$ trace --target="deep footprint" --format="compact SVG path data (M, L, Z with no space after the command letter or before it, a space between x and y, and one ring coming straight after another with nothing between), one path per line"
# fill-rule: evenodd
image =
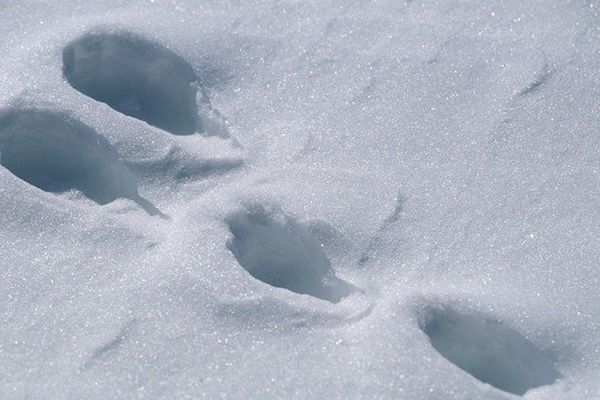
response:
M430 310L420 327L429 337L434 348L448 360L481 381L502 390L521 396L530 389L554 383L560 376L548 359L528 340L514 330L484 316L475 314L463 314L452 310L435 308Z
M139 196L135 178L105 138L98 134L90 127L62 113L40 110L26 109L5 111L0 116L0 164L25 181L47 192L59 193L74 189L82 192L85 196L99 204L106 204L118 198L128 198L135 201L152 215L160 213L147 201Z
M197 87L193 84L198 80L191 65L182 58L165 47L130 33L93 33L80 38L67 45L63 52L63 72L66 79L75 89L96 100L106 103L115 110L177 135L188 135L202 130L196 102Z
M231 216L227 221L233 237L228 246L242 267L257 279L276 287L284 288L300 294L306 294L332 302L337 302L354 291L352 286L335 277L329 261L323 252L320 245L310 234L307 228L277 209L269 209L260 205L254 205Z

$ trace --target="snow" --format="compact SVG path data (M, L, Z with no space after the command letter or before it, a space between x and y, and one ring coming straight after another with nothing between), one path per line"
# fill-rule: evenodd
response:
M594 0L477 1L473 0L357 1L109 0L98 2L24 0L0 3L0 369L0 399L196 399L200 398L381 399L600 399L600 155L600 3Z

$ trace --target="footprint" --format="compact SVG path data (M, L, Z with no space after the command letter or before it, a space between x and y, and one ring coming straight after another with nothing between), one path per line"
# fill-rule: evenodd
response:
M47 192L59 193L74 189L78 190L90 199L101 205L106 204L118 198L127 198L135 201L152 215L161 214L150 202L142 198L138 193L135 177L128 169L105 138L98 134L90 127L62 113L35 109L14 109L3 112L0 116L0 164L25 181Z
M189 135L202 130L202 122L198 115L196 100L197 88L194 84L198 79L191 65L182 58L165 47L130 33L91 33L68 44L63 52L63 72L66 79L75 89L96 100L106 103L112 108L124 114L144 121L149 124L177 135Z
M529 341L516 331L482 315L461 313L448 309L433 308L428 312L420 327L429 337L433 346L443 357L481 381L512 394L522 395L530 389L554 383L560 376L548 359Z
M228 245L242 267L257 279L276 287L284 288L297 293L306 294L335 303L355 290L352 286L337 278L334 273L329 262L320 245L311 235L307 228L275 208L270 208L260 205L253 205L227 218L227 222L233 237Z

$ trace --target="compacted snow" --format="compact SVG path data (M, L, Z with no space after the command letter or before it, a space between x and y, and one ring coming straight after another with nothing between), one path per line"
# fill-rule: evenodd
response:
M196 0L0 1L0 399L421 399L600 399L600 4L597 0L261 1Z

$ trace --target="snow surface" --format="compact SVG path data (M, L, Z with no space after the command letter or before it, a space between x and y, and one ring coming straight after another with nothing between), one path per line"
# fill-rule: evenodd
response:
M72 0L0 0L0 399L271 399L512 399L600 399L600 3L596 0L382 0L378 1Z

